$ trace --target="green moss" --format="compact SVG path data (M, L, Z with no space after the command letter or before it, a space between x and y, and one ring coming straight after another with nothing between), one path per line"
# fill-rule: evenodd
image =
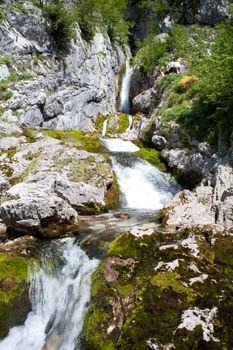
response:
M109 209L113 209L118 207L120 198L120 191L119 186L117 180L116 174L114 172L113 177L113 182L111 186L107 191L105 195L105 203L107 208Z
M89 152L100 153L101 151L101 146L99 141L98 136L96 133L92 133L80 130L60 131L62 130L43 130L42 132L43 134L52 138L57 139L63 142L66 142L74 144L78 149L82 149L87 151Z
M129 122L128 115L125 114L121 114L119 117L118 126L117 133L122 133L126 131L129 125Z
M140 150L134 154L137 154L142 158L158 168L163 171L167 170L165 164L161 161L159 152L156 150L152 148L140 148Z
M23 320L29 310L30 306L27 294L28 290L27 278L28 274L28 262L26 258L20 257L15 257L0 253L0 267L1 265L0 274L0 337L5 336L10 326L14 325Z

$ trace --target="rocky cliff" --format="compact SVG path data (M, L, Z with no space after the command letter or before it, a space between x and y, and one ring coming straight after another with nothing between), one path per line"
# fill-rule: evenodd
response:
M125 60L125 54L122 47L111 43L109 37L98 32L90 42L84 41L77 24L76 31L76 39L70 43L67 51L62 58L58 58L55 44L50 32L51 22L43 16L42 11L30 3L23 3L23 13L13 4L0 5L4 15L0 27L0 48L1 54L0 77L4 84L4 90L1 96L1 109L17 112L18 124L26 126L41 126L45 128L62 129L78 129L93 130L92 118L100 114L112 114L116 108L120 70Z

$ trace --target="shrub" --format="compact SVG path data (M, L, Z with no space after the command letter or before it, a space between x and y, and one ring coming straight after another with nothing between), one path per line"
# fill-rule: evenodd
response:
M73 25L74 25L74 18L72 9L67 7L63 0L53 0L44 5L43 10L44 15L50 19L52 23L51 29L51 33L59 51L63 51L66 49L67 45L70 40L75 38L75 33Z

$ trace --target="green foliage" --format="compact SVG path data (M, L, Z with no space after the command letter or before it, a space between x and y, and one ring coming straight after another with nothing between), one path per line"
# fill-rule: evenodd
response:
M58 50L63 51L66 49L67 45L70 40L75 38L75 32L73 27L75 18L74 17L72 8L67 6L63 0L52 0L44 5L43 10L44 15L50 19L52 23L51 33L57 46Z
M143 71L148 71L153 68L157 66L161 66L164 62L169 61L170 55L168 51L168 41L163 41L152 35L148 36L141 45L141 47L137 53L136 57L135 58L135 64L140 66L145 70Z
M83 35L85 39L89 40L92 39L96 31L96 28L98 28L102 31L107 33L112 41L123 43L126 43L128 32L129 24L126 19L125 13L127 6L127 0L118 0L117 2L114 0L80 0L77 5L76 17Z
M4 100L8 100L9 99L13 96L13 92L9 90L8 90L4 91L4 92L0 94L0 99Z

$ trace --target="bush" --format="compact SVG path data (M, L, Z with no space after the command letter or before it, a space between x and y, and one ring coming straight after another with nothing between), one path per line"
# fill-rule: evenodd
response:
M170 54L169 56L168 47L168 42L159 40L158 38L152 35L149 36L149 37L145 39L136 55L135 60L135 64L140 66L145 70L143 71L148 71L153 68L160 65L164 64L165 61L169 60Z
M75 38L74 23L75 18L74 17L72 9L67 7L63 0L53 0L44 5L43 10L44 15L50 19L52 23L51 29L51 33L59 51L63 51L66 49L67 45L70 40Z

